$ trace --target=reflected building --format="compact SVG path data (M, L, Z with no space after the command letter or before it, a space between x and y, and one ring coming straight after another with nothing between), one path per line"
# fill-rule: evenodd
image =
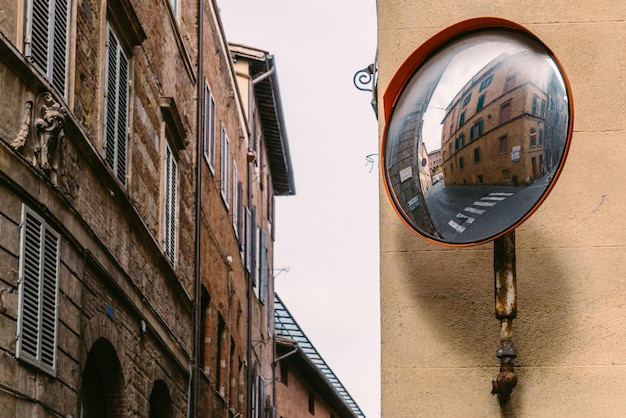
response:
M395 132L390 133L397 141L392 142L393 146L388 155L387 165L394 190L402 201L400 203L406 213L412 213L414 222L420 223L420 227L433 234L437 233L431 222L425 200L425 196L432 183L428 161L428 154L421 138L423 119L426 101L416 104L414 111L405 116Z
M521 52L513 54L502 53L472 77L456 95L447 108L443 121L441 144L444 180L445 185L501 185L518 186L531 184L551 171L559 162L563 144L556 138L566 138L568 114L564 88L553 68L548 61L531 53Z
M428 154L429 169L430 169L431 176L437 174L440 170L440 169L442 162L442 154L440 149L436 149L438 150L430 151Z

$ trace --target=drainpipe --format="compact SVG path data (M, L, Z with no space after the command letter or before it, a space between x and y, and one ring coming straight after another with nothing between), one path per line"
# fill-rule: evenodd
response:
M494 240L494 274L495 296L495 317L501 321L501 347L495 352L501 363L500 371L495 380L492 381L492 394L497 394L500 405L507 403L513 390L517 383L517 377L514 370L514 360L518 355L512 340L512 323L516 316L517 311L515 249L515 239L514 230Z
M200 341L201 301L201 270L200 266L201 242L201 235L200 222L202 210L202 205L201 180L202 176L201 167L203 143L202 129L203 123L203 95L204 91L203 74L203 64L204 0L198 0L198 65L197 88L197 124L196 131L197 135L196 148L196 208L195 231L195 263L193 319L193 349L191 371L192 375L191 384L191 396L189 409L191 413L191 417L195 417L199 416L198 412L199 382L199 363L200 344L204 343Z

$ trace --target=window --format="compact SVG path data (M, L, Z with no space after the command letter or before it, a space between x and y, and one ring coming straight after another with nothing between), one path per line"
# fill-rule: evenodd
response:
M539 144L540 146L543 145L543 136L544 132L543 129L540 129L539 132Z
M491 74L491 75L482 81L479 88L479 91L483 91L486 88L491 84L493 78L493 74Z
M510 171L509 169L506 169L502 170L503 179L505 180L509 180L511 178Z
M209 84L205 84L204 111L204 136L203 140L204 144L204 156L212 173L214 172L215 156L215 125L216 111L215 102L208 85Z
M22 212L19 271L19 305L18 312L16 357L29 363L52 375L56 375L56 350L58 313L57 309L58 297L60 239L59 234L50 227L43 219L33 212L23 204Z
M288 363L286 359L282 359L280 362L280 381L286 386L288 386L289 378L289 372Z
M257 418L265 418L265 407L264 409L265 401L265 380L263 377L259 375L258 378L258 401Z
M229 140L224 127L222 125L221 132L221 168L220 189L223 200L227 207L229 206L230 184L230 165L229 154L230 156L229 147Z
M476 111L479 111L484 107L485 95L484 93L483 95L479 96L477 104L477 107Z
M29 57L36 68L42 72L48 80L64 97L67 93L67 72L68 65L70 0L31 0L28 9L30 13L27 17L27 22L25 46L25 55Z
M464 169L464 158L462 155L459 159L459 167L460 169Z
M260 229L259 262L259 300L264 304L266 299L267 275L267 237L264 231Z
M541 102L540 115L541 117L545 117L546 113L546 101L542 99Z
M509 121L511 116L511 102L510 100L507 102L502 104L500 108L500 124L503 124Z
M480 119L471 127L470 132L470 141L472 141L482 135L483 131L483 121L484 120Z
M215 371L216 387L217 391L223 396L225 395L225 384L226 380L224 374L226 367L225 359L223 357L227 348L224 345L226 341L226 324L221 314L218 314L217 343L216 350L217 348L216 359Z
M532 110L532 114L536 116L538 113L539 99L537 95L533 95Z
M504 136L500 137L498 141L499 149L499 154L502 154L507 153L508 149L508 138L505 134Z
M480 162L480 148L475 148L474 151L474 162L476 163Z
M484 182L483 177L482 175L478 175L477 177L479 184L482 184Z
M170 263L175 264L176 246L176 219L177 197L177 164L166 140L165 148L166 154L165 158L164 183L165 200L164 213L164 232L163 237L165 253Z
M198 359L198 363L201 370L205 371L206 361L206 354L207 350L206 337L206 331L208 324L208 310L210 302L210 296L205 286L203 284L201 287L201 307L200 320L201 326L199 332L200 333L199 338L200 343Z
M467 103L468 105L471 99L471 93L469 93L464 99L462 104L462 108L463 107L467 106Z
M252 272L252 215L249 207L245 207L245 229L246 233L245 240L245 265L248 272Z
M232 210L233 216L233 228L237 237L239 236L239 200L240 196L238 191L239 187L238 169L235 161L233 161L233 187L237 187L237 189L233 191L233 212Z
M516 79L516 75L511 75L506 78L504 88L504 92L506 92L510 90L514 87Z
M465 112L462 112L460 116L459 122L459 126L463 126L463 125L465 122Z
M122 49L119 40L109 25L107 28L105 90L104 140L105 156L105 161L122 184L126 184L126 168L128 117L128 103L129 65L128 58Z
M308 410L310 414L315 415L315 397L313 393L314 392L309 391L308 394Z

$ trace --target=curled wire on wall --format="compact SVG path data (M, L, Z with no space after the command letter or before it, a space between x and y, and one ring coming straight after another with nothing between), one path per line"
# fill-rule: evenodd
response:
M372 153L374 154L370 154L366 155L365 160L366 158L366 166L369 166L369 172L371 173L374 167L375 163L374 157L380 155L377 153Z
M4 306L2 297L3 293L7 292L9 293L13 293L14 289L13 287L8 287L1 290L0 291L0 314L4 314L6 312L7 308L5 307Z

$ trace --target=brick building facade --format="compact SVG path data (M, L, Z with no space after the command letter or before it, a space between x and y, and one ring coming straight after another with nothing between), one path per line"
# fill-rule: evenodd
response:
M272 256L274 196L294 194L293 177L273 57L262 51L240 47L234 57L250 65L236 69L214 1L166 0L135 2L128 0L27 0L25 4L0 0L0 90L5 98L0 104L0 344L0 416L135 416L148 417L219 416L264 416L275 407L272 387L274 367Z

